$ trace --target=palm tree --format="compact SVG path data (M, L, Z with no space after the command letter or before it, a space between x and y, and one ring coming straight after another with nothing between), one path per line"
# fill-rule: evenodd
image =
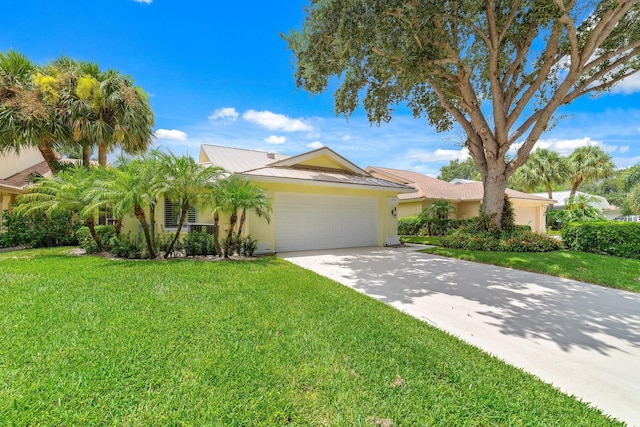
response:
M154 118L147 95L140 87L134 86L132 79L113 70L101 72L97 64L88 62L76 63L76 77L74 90L70 92L68 104L74 139L87 147L98 146L98 161L100 165L106 165L107 152L118 146L128 153L139 153L147 150L153 135Z
M555 152L545 149L538 149L532 153L526 163L518 169L515 175L516 182L526 191L535 191L535 188L541 185L545 187L549 199L553 199L553 186L557 184L561 184L569 178L569 170L566 161Z
M95 230L95 223L96 209L90 202L88 196L88 190L93 184L94 178L91 171L81 167L73 167L61 171L56 175L50 178L41 178L31 187L27 193L21 196L16 211L27 214L35 212L43 212L47 214L59 212L73 212L82 218L99 250L104 248Z
M172 153L166 153L156 152L154 155L155 161L159 166L159 170L155 172L164 178L166 185L164 192L165 197L180 206L180 214L176 232L164 256L166 259L170 256L179 237L189 209L201 203L206 194L212 191L214 181L220 178L224 170L218 167L202 167L190 156L177 156Z
M640 213L640 164L629 168L624 172L622 180L622 189L628 193L627 201L626 203L629 209L634 213Z
M270 220L268 214L271 210L271 206L270 201L260 186L244 178L237 175L233 175L220 182L220 202L224 210L230 213L230 225L224 247L224 257L227 258L232 254L235 249L237 239L240 235L246 218L246 211L253 210L260 216L265 216L268 222ZM242 210L237 234L235 231L235 227L238 221L238 210Z
M614 173L615 167L610 156L597 146L586 146L577 148L569 157L568 162L570 176L571 188L570 198L574 196L582 182L606 178L610 176Z
M60 81L53 75L48 74L45 70L41 70L25 56L15 51L10 51L6 54L0 53L0 153L8 151L20 152L22 148L30 146L37 147L53 173L58 171L57 165L59 158L54 146L60 141L68 140L69 130L60 116L59 99Z
M99 174L96 184L89 194L93 207L110 205L114 217L121 219L132 212L140 224L143 232L149 258L156 258L157 252L148 219L152 214L147 215L145 209L151 207L157 199L157 182L152 179L150 171L154 170L154 176L157 168L146 164L149 160L136 159L130 163L119 168L103 168Z

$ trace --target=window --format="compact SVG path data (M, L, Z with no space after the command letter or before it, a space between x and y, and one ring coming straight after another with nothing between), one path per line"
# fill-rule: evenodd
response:
M179 204L172 202L165 198L164 205L164 228L173 228L177 227L181 212ZM197 222L197 218L196 211L194 207L190 207L188 211L186 216L185 223L193 223Z

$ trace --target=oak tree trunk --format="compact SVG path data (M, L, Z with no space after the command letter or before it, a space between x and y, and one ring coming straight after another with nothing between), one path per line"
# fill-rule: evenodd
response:
M492 221L497 228L501 228L502 211L503 211L506 186L507 182L506 167L503 160L497 158L492 164L488 164L486 174L483 174L483 182L484 190L482 204L482 213L493 216Z

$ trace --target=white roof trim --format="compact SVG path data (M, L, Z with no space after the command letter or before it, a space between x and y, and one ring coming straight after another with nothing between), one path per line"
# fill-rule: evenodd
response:
M322 155L326 155L342 165L355 174L363 176L370 176L370 174L326 146L321 148L305 153L272 163L267 166L272 167L292 167L300 163Z

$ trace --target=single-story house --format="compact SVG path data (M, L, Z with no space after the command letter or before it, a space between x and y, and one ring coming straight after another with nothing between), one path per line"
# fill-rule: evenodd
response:
M586 197L588 201L587 204L601 211L605 218L611 220L621 215L621 208L610 204L604 197L581 192L576 192L576 196L582 196ZM554 205L554 209L560 209L565 208L568 203L571 191L567 190L565 191L556 191L552 192L552 198L558 202ZM533 193L536 195L543 197L548 197L548 193Z
M0 154L0 213L5 210L9 209L11 205L15 204L18 196L25 193L31 182L33 176L50 176L51 172L47 164L40 153L35 147L22 150L19 154L13 152L9 153ZM2 226L2 219L0 214L0 229Z
M261 186L269 194L273 209L270 223L254 214L247 215L246 232L258 241L258 251L272 251L276 252L367 246L380 246L399 243L397 229L398 194L414 191L401 183L373 176L332 150L325 147L295 156L251 150L209 145L201 145L199 163L206 166L219 166L230 172L247 178ZM198 223L211 223L213 215L209 212L196 213Z
M477 216L483 196L483 183L475 181L465 181L457 183L448 182L415 172L381 167L366 167L366 171L376 177L413 187L413 192L399 194L398 216L402 218L419 214L435 200L447 200L456 208L454 218L469 218ZM545 218L546 207L550 202L548 198L513 190L507 188L506 193L513 204L516 224L527 225L534 231L540 233L546 233Z

